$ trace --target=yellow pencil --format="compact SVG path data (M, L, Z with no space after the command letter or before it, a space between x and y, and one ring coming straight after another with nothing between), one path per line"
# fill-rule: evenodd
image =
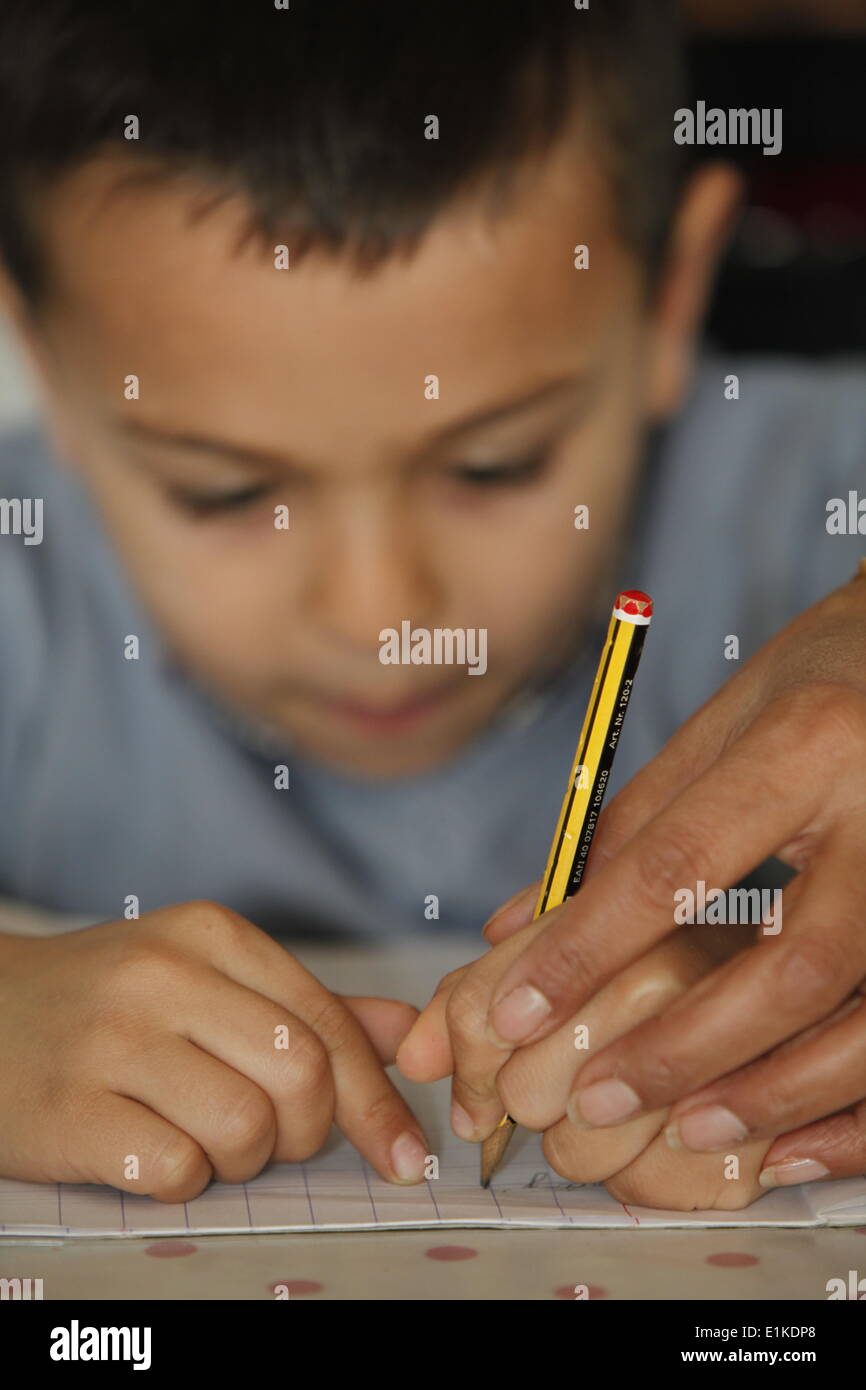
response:
M610 775L653 607L651 599L641 591L627 590L617 596L556 827L533 919L557 906L579 889ZM508 1147L516 1122L507 1114L481 1146L481 1186L487 1188Z

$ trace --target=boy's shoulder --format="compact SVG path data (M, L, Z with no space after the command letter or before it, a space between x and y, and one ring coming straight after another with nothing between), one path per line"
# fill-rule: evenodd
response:
M121 626L130 610L130 597L89 499L76 474L57 459L46 432L36 423L0 434L0 665L3 671L0 711L8 730L10 715L36 716L46 683L59 684L70 652L76 650L86 659L88 635L109 632L114 624Z
M793 480L797 470L824 488L838 475L840 482L850 478L852 467L862 468L866 423L866 357L815 360L777 357L724 356L708 353L700 360L686 404L671 432L671 458L679 460L689 453L692 470L698 462L695 445L701 444L700 457L710 466L724 459L728 475L748 470L757 482L765 475Z

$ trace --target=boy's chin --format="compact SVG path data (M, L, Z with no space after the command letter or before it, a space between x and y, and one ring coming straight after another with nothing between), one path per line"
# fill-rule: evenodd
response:
M431 741L422 737L400 740L390 738L361 740L357 744L315 739L309 741L296 737L295 744L300 754L339 773L360 778L380 780L394 780L415 776L434 771L458 755L469 740L470 735L465 734L461 737Z

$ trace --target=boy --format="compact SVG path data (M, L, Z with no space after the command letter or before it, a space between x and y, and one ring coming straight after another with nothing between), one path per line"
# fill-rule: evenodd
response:
M427 1141L384 1073L417 1013L398 1001L337 999L259 929L277 925L385 934L429 929L431 893L442 903L438 929L475 930L502 898L538 874L612 596L624 583L648 588L659 608L616 778L633 773L726 676L721 637L735 631L750 654L792 615L849 576L859 541L817 536L794 473L824 497L853 487L856 457L841 447L841 427L860 430L855 379L755 368L742 403L724 402L722 364L707 364L687 401L690 359L713 269L736 207L737 178L720 165L685 180L670 131L681 98L668 9L622 0L580 12L569 6L365 10L351 4L197 8L7 3L0 7L3 157L0 233L11 311L42 383L57 468L37 436L10 441L1 464L4 496L44 500L42 545L6 536L0 549L3 659L0 883L9 898L110 921L48 940L3 937L3 1046L13 1061L0 1095L0 1170L10 1176L109 1182L173 1201L318 1148L333 1118L387 1179L420 1181ZM462 632L481 661L434 670L382 661L386 635L411 630ZM708 966L693 936L642 964L627 988L660 1003ZM647 433L685 409L661 453L643 454ZM742 530L774 502L778 542ZM671 1156L666 1169L686 1181L706 1160ZM141 1154L143 1180L125 1183L119 1154ZM698 588L702 615L690 646L682 641ZM599 1003L598 1033L617 1016L610 999ZM733 1199L739 1205L755 1193L753 1168ZM270 1040L282 1026L293 1046L277 1053ZM801 430L823 411L814 439Z

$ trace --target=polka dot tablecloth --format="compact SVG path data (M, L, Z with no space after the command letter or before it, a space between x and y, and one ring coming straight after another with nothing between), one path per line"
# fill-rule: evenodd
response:
M148 1240L0 1241L0 1276L26 1275L43 1278L45 1299L386 1300L575 1300L577 1288L583 1298L608 1300L761 1299L826 1300L826 1282L856 1269L866 1272L866 1226L833 1229L617 1230L455 1230L444 1240L423 1232L198 1237L193 1240Z

